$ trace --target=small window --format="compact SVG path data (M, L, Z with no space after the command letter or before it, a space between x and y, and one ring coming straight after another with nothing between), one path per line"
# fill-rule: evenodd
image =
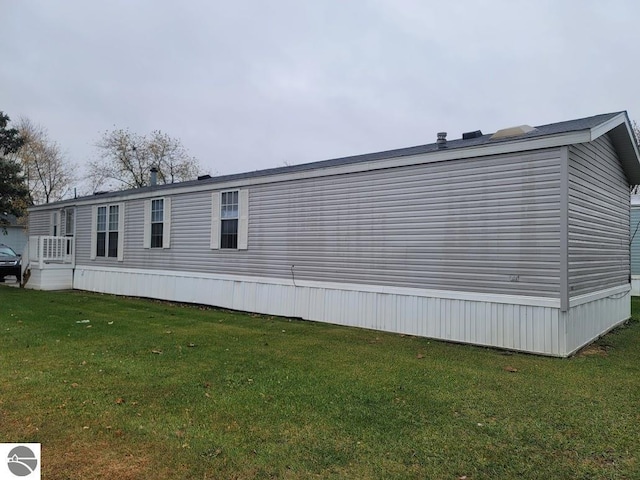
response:
M119 214L117 205L113 205L109 207L109 220L108 245L108 257L117 257L118 247L118 234L119 236L118 227L118 216Z
M92 258L99 257L109 257L121 259L121 254L122 244L121 237L122 221L120 204L112 205L98 206L95 210L95 230L93 233Z
M52 225L51 232L52 236L57 236L58 234L59 221L58 212L53 212L52 215Z
M171 197L162 197L164 198L148 199L144 201L144 214L143 247L146 249L167 249L170 247L171 217Z
M66 210L65 223L65 235L68 236L74 236L74 231L75 227L74 222L74 208L70 208Z
M163 248L164 209L164 199L157 199L152 201L151 206L151 248Z
M222 249L237 249L238 243L238 191L234 191L230 192L223 192L221 195L221 211L220 215L221 221L221 241L220 245Z
M106 248L106 236L107 212L107 206L98 207L97 222L97 235L96 256L103 257L105 256Z
M244 250L248 249L249 189L241 189L232 191L220 192L213 192L211 199L211 226L210 249Z

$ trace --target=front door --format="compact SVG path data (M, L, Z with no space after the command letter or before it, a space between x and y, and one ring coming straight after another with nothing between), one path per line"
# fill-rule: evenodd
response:
M74 236L75 232L75 207L70 207L62 210L61 213L61 232L63 236L68 237L72 240ZM67 244L67 255L71 255L73 246L72 248L73 241L69 241Z

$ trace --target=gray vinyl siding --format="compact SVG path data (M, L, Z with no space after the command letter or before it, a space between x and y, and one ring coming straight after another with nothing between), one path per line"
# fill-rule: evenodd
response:
M90 261L91 206L79 206L77 213L77 264L185 271L305 280L551 297L558 298L560 275L560 149L551 149L531 153L458 160L249 186L249 204L248 251L211 250L209 246L211 217L211 191L172 195L171 249L143 249L144 200L133 200L125 204L124 263L106 257Z
M632 275L640 275L640 205L631 206L631 235L633 239L631 246L631 271Z
M568 258L569 293L571 297L629 283L630 270L629 240L630 210L629 185L616 152L608 136L605 135L593 142L571 146L569 152Z
M39 210L35 211L31 211L29 214L29 235L36 236L46 236L51 234L51 210Z
M84 264L94 264L94 262L89 260L91 253L91 233L92 223L91 212L92 210L90 205L80 205L76 207L76 227L75 242L76 264L78 264L82 260ZM117 264L113 258L109 258L110 262L107 264Z

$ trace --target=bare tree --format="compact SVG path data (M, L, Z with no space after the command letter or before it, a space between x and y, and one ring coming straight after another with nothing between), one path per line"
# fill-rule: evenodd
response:
M154 165L158 170L158 181L165 184L194 179L198 176L200 169L199 163L196 158L190 156L180 140L172 137L160 131L153 131L150 135L145 136L134 133L127 129L117 129L110 131L106 131L96 145L100 152L100 159L89 162L89 172L88 179L95 190L102 188L115 189L140 188L149 184L149 171Z
M196 178L200 172L200 168L199 163L195 157L191 157L181 142L160 131L153 131L150 136L148 146L148 150L152 159L152 163L158 168L158 178L164 183L173 183L180 181Z
M16 153L16 159L20 162L28 186L30 198L33 204L48 203L62 199L68 194L75 177L73 171L73 166L65 157L58 143L50 139L47 130L43 127L32 122L27 117L19 119L17 128L25 142L21 149Z

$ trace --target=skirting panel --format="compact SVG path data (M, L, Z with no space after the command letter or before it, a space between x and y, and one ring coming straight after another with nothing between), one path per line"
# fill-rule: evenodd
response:
M632 276L631 285L632 289L631 290L631 295L634 296L640 296L640 276L634 275Z
M73 288L73 269L69 267L63 268L48 268L40 269L32 267L30 268L31 274L25 288L40 290L64 290Z
M391 292L362 291L328 286L287 284L277 279L245 278L237 280L193 273L90 267L76 266L73 288L105 293L161 299L178 302L195 303L253 312L412 335L554 356L565 356L630 317L629 294L612 296L582 303L572 307L569 312L561 312L559 307L545 305L537 306L492 301L466 300L460 292L454 292L456 299Z
M627 320L631 317L631 304L630 299L631 291L628 287L625 291L613 294L585 303L571 307L567 315L566 330L567 345L566 350L568 356Z

